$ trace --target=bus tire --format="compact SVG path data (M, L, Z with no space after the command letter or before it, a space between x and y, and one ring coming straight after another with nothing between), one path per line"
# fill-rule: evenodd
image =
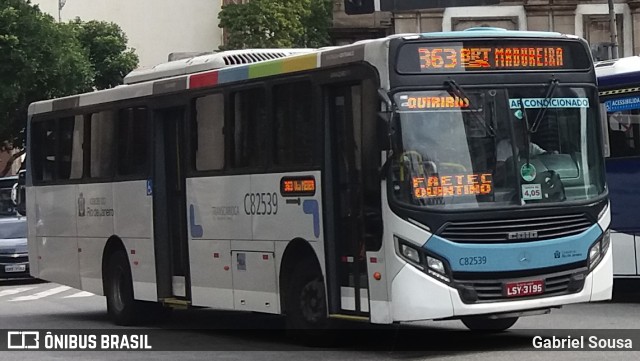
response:
M492 332L501 332L506 330L513 326L517 321L519 317L513 317L493 319L487 317L481 316L473 316L469 317L465 317L461 319L463 323L468 329L473 331Z
M325 291L325 285L321 274L316 270L305 263L299 263L293 271L289 280L289 286L286 299L286 309L287 329L292 330L322 330L328 328L329 324Z
M139 309L138 302L134 301L132 278L131 270L126 252L122 250L116 250L109 258L107 266L106 289L107 310L110 317L115 324L125 326L134 324L138 321Z

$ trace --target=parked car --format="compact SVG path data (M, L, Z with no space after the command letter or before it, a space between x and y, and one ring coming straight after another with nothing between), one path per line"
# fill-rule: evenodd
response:
M0 278L16 278L29 277L28 251L27 242L27 228L26 217L17 216L11 217L0 217Z
M18 177L8 177L0 178L0 278L19 278L30 277L28 259L27 234L27 228L26 217L19 215L11 196L13 188L17 181Z

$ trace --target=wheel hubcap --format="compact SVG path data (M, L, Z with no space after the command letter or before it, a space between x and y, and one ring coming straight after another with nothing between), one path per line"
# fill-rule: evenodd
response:
M325 316L324 301L324 290L322 281L317 278L307 283L302 289L300 303L301 301L301 310L305 320L310 323L316 323Z

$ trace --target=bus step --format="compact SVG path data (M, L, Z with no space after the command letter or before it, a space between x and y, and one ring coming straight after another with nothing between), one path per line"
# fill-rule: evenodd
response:
M165 298L161 300L161 301L164 305L175 309L187 309L190 305L190 301L182 299L174 298Z
M370 317L353 315L335 314L331 314L330 313L329 318L345 320L354 321L363 321L368 322Z

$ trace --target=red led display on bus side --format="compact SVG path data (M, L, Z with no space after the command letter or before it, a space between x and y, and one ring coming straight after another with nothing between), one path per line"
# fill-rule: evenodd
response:
M314 177L310 176L311 177L285 177L281 179L280 185L281 195L285 197L288 196L311 196L315 195L316 189L316 183Z

